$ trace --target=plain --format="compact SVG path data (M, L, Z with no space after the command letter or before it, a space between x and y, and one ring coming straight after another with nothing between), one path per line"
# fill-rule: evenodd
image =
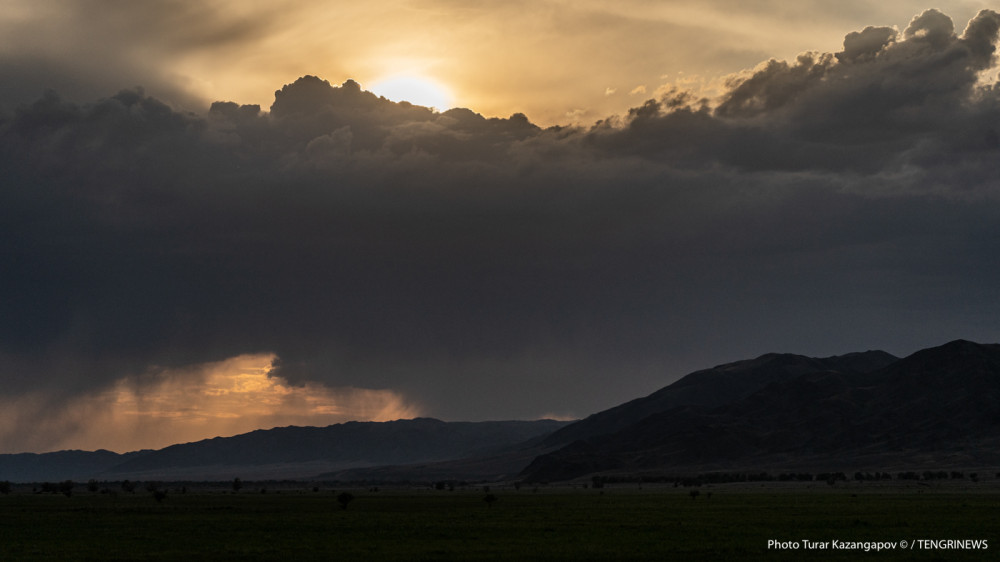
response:
M992 486L885 487L874 485L718 485L687 489L682 487L618 485L601 488L467 487L452 491L421 488L353 489L306 485L247 483L238 493L222 488L168 486L159 501L149 492L37 494L25 489L0 498L0 558L7 560L580 560L856 559L873 555L879 560L989 559L1000 545L995 523L1000 517L1000 490ZM960 540L987 540L987 550L892 550L877 552L767 548L770 541L786 542ZM346 491L355 498L344 506L337 498Z

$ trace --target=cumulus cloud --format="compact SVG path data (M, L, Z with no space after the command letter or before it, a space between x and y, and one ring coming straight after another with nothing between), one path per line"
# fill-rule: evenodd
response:
M829 354L879 347L898 354L955 338L997 340L997 214L998 89L981 78L995 66L998 14L984 10L957 36L949 18L932 9L916 17L903 32L873 26L848 34L839 53L805 53L791 61L772 60L730 78L722 97L712 99L675 87L619 116L587 126L539 127L523 114L491 119L465 108L441 112L379 98L351 80L338 86L309 75L279 89L269 109L222 100L203 115L180 110L134 88L88 104L51 93L0 117L0 247L7 265L0 277L0 380L8 397L111 396L122 383L252 355L274 355L274 366L260 383L288 389L388 389L401 403L419 404L422 413L453 419L531 417L554 411L580 416L648 392L695 368L770 351Z
M994 107L982 97L992 97L992 88L979 83L980 73L995 64L996 14L986 10L973 19L962 36L955 36L951 20L934 9L915 17L899 41L893 29L871 27L847 35L840 53L803 53L792 62L772 59L747 72L730 77L728 90L713 108L695 108L690 99L675 91L634 110L625 129L609 129L601 142L644 152L659 151L682 156L688 164L711 162L754 170L821 169L833 173L849 171L864 174L899 172L910 167L923 168L923 160L942 151L960 152L967 157L985 156L993 137L987 124L995 121ZM685 142L690 134L702 135L698 143Z
M289 1L273 2L168 0L6 0L0 10L0 106L11 108L37 98L46 87L58 90L65 99L84 103L139 84L159 100L200 111L213 100L228 99L268 106L273 88L308 73L371 84L396 74L420 73L450 87L464 103L489 116L523 111L539 123L561 124L567 108L587 107L589 121L626 110L633 101L625 96L601 96L607 84L648 83L652 92L658 76L686 71L715 76L745 68L770 55L785 59L807 48L831 51L846 31L873 22L903 23L919 6L908 0L881 2L830 2L802 0L797 3L669 0L622 0L613 2L550 0L472 4L447 0L373 0L366 3ZM964 0L942 0L936 5L959 21L968 21L975 5Z
M872 60L885 48L896 39L897 32L894 28L869 26L860 32L851 32L844 38L844 50L836 54L836 58L842 63L867 62Z

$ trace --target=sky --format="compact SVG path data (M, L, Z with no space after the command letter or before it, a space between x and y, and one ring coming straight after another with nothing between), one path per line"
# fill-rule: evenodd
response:
M849 2L511 1L240 2L12 0L0 11L0 453L103 448L124 452L269 427L430 416L448 420L578 418L654 391L692 371L773 351L825 356L878 348L900 356L954 339L1000 342L1000 106L995 49L1000 18L985 2Z

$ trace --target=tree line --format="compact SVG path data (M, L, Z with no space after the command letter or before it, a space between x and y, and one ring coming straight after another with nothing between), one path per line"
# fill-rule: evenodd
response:
M608 484L640 484L647 483L672 484L685 487L712 484L750 482L825 482L831 485L852 480L859 482L871 481L914 480L930 481L937 480L962 480L967 479L978 483L980 476L975 472L967 474L962 471L927 471L921 472L911 471L892 473L885 471L868 472L864 471L856 471L851 478L845 472L788 472L775 474L767 472L720 472L704 473L693 476L688 475L597 475L592 477L590 485L595 488L601 488ZM1000 481L1000 473L996 473L995 477Z

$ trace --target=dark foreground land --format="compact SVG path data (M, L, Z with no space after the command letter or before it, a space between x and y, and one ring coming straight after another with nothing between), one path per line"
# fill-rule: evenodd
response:
M75 493L71 496L22 492L0 497L0 560L629 560L990 560L1000 551L1000 489L964 487L908 488L846 485L834 488L811 486L704 486L693 499L689 489L668 487L550 488L492 489L493 503L482 488L448 491L407 489L349 490L355 497L343 510L337 497L346 490L300 488L261 492L248 486L239 492L173 488L158 503L150 493L123 494ZM830 541L895 543L895 547L865 551L863 544L840 550ZM975 550L965 550L971 543L908 544L921 540L988 541ZM768 548L770 540L799 544L796 550ZM802 539L828 544L826 549L807 550Z

